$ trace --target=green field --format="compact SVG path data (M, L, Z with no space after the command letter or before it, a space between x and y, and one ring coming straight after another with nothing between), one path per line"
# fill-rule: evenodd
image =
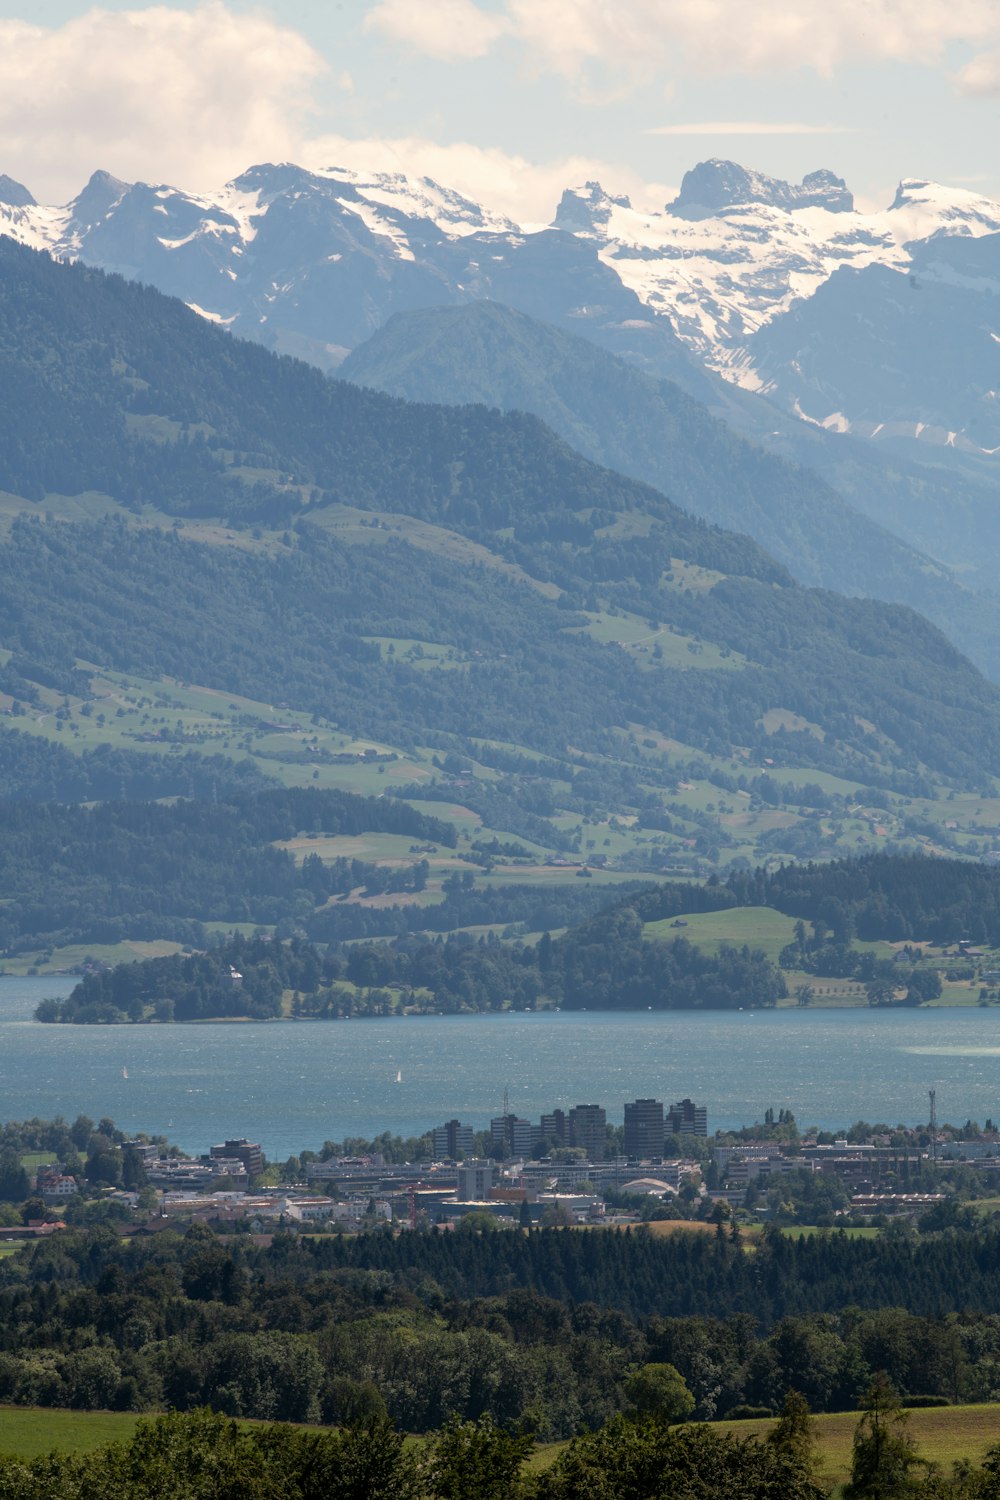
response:
M43 976L74 971L88 959L106 963L111 966L153 957L165 956L182 950L181 944L164 940L136 941L113 944L80 944L31 953L25 953L6 958L0 971L13 975L36 973Z
M588 625L570 627L567 633L585 633L602 644L616 645L629 652L641 666L705 670L732 670L745 666L745 658L735 652L722 650L714 644L700 641L669 626L651 627L649 621L634 613L618 612L587 612Z
M24 1459L34 1458L54 1450L66 1452L85 1452L115 1440L126 1440L134 1433L139 1414L123 1412L82 1412L54 1409L0 1406L0 1452Z
M82 1412L53 1409L0 1406L0 1453L28 1460L53 1450L84 1453L109 1442L128 1440L141 1417L136 1413ZM907 1425L916 1443L918 1456L939 1466L946 1474L957 1460L968 1459L978 1465L989 1448L1000 1442L1000 1403L912 1410ZM821 1482L827 1485L842 1485L849 1476L853 1435L859 1416L854 1412L817 1415L814 1419ZM716 1430L739 1437L764 1437L774 1424L774 1419L713 1423ZM528 1466L531 1471L549 1466L566 1447L565 1441L539 1445Z
M646 924L643 936L653 940L668 941L681 937L707 952L717 952L722 945L738 946L747 945L764 951L771 962L777 962L780 951L794 939L795 920L768 907L739 907L717 912L690 914L674 919L667 919Z
M980 1462L988 1448L1000 1441L1000 1403L912 1410L907 1428L916 1442L919 1457L936 1463L947 1473L955 1461L968 1458L974 1463ZM853 1435L858 1419L857 1412L818 1415L814 1420L820 1464L819 1478L825 1484L842 1484L849 1476ZM772 1420L718 1423L719 1429L740 1436L764 1436L774 1424Z
M736 907L717 912L692 913L645 924L644 935L649 940L669 941L681 936L705 952L716 953L723 946L749 946L763 951L771 962L777 963L782 949L794 940L796 920L769 907ZM799 983L811 985L820 1003L828 998L839 999L841 1003L857 1003L864 998L864 987L855 980L828 979L798 971L789 971L785 977L791 994ZM856 942L851 946L859 951L872 952L879 958L892 958L896 949L887 942Z

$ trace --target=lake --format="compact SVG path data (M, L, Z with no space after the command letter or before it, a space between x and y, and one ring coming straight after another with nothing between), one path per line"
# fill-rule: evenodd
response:
M166 1134L184 1148L198 1153L231 1135L258 1139L273 1160L347 1136L420 1133L454 1116L481 1129L501 1110L506 1089L514 1112L533 1119L553 1108L591 1101L605 1105L610 1121L622 1121L624 1101L651 1095L668 1103L688 1095L708 1107L709 1131L751 1123L769 1106L790 1108L801 1125L844 1126L856 1120L917 1123L928 1119L928 1088L936 1088L939 1121L1000 1119L1000 1011L991 1009L578 1013L499 1014L340 1021L101 1027L40 1025L29 1018L41 998L69 993L75 979L0 977L0 1118L111 1116L122 1129Z

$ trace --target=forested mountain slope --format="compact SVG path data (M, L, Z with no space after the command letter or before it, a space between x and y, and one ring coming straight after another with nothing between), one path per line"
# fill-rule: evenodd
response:
M559 755L612 753L632 725L714 753L831 770L871 783L926 787L928 775L979 780L1000 769L1000 694L932 627L910 610L801 588L755 543L695 519L648 486L586 462L532 416L412 404L326 378L314 369L233 339L152 290L0 243L0 389L6 419L0 444L0 484L15 519L0 553L0 642L20 679L70 684L99 668L169 676L324 715L348 727L413 745L479 735ZM439 670L401 660L385 641L441 642L454 658ZM40 519L74 495L77 516L116 510L118 519L66 527ZM634 650L599 625L608 618L647 625Z
M1000 597L965 589L949 571L854 509L818 474L749 443L674 383L652 377L586 341L493 301L399 313L348 356L337 372L343 378L411 400L463 404L473 401L507 410L531 411L587 458L651 484L693 513L722 526L749 533L804 583L911 605L940 626L994 680L1000 678Z

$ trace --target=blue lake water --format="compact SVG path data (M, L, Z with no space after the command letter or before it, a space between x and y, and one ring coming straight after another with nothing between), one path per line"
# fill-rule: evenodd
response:
M799 1122L832 1129L856 1120L926 1122L929 1088L936 1088L939 1120L1000 1119L1000 1010L986 1009L624 1013L497 1014L478 1017L424 1017L336 1022L204 1024L195 1026L85 1027L42 1025L29 1019L40 998L69 993L74 980L0 977L0 1119L108 1114L124 1129L163 1133L192 1151L237 1134L257 1139L273 1159L350 1135L370 1137L384 1128L408 1136L455 1117L481 1128L501 1109L505 1088L515 1112L535 1120L542 1111L588 1101L605 1105L609 1120L621 1122L625 1100L650 1096L669 1102L687 1095L708 1106L709 1130L751 1123L769 1106L791 1108Z

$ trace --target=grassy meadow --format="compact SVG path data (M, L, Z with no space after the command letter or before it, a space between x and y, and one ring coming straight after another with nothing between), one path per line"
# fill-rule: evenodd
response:
M139 1416L128 1412L89 1412L10 1406L0 1406L0 1454L11 1455L23 1459L31 1459L55 1450L63 1452L84 1453L114 1440L127 1440L134 1432Z
M965 1459L979 1464L988 1448L1000 1442L1000 1403L912 1410L909 1414L908 1429L915 1441L918 1456L937 1465L947 1474L954 1462ZM858 1417L856 1412L820 1414L814 1418L820 1481L827 1485L841 1485L849 1478L852 1450L852 1440ZM740 1436L764 1437L774 1424L773 1418L762 1420L718 1423L719 1429Z

